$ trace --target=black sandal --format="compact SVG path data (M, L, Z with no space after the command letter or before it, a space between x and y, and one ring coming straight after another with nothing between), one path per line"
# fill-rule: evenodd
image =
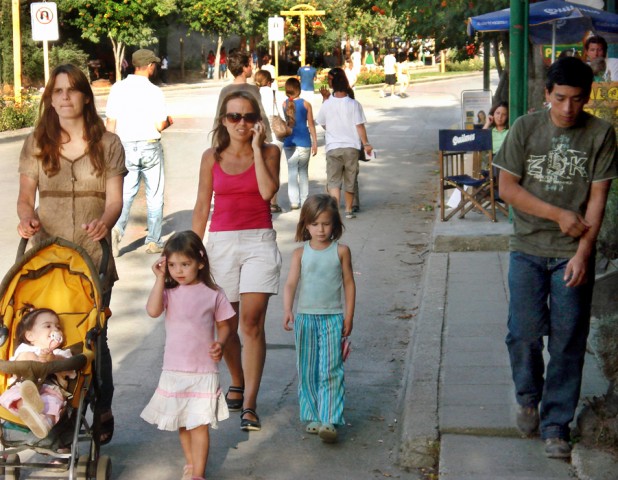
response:
M259 417L254 409L247 408L242 410L241 415L241 424L240 428L244 431L261 431L261 423ZM243 418L245 414L250 414L254 416L257 420L251 420Z
M271 213L281 213L282 211L281 207L277 204L272 204L271 203L270 208Z
M226 403L229 411L240 411L242 408L244 400L244 387L230 386L225 396ZM243 396L239 399L229 399L228 396L230 392L239 393Z
M100 424L99 435L100 445L106 445L110 443L113 437L114 431L114 417L112 416L105 421L101 421Z

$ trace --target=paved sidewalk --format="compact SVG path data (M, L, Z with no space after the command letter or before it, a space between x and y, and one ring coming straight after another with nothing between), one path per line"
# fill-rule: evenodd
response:
M494 250L503 249L512 227L503 216L494 224L479 216L470 215L464 220L455 219L443 223L437 218L434 229L434 250L427 263L418 325L413 337L404 409L405 415L400 463L410 466L427 465L429 458L439 450L439 478L447 480L574 479L615 479L617 464L595 464L598 452L575 446L572 463L545 458L541 438L523 439L515 426L516 405L507 349L504 342L508 309L508 290L507 285L508 251L453 251L458 244L465 250L476 246L481 250L487 246L487 238L493 238ZM587 355L581 399L605 393L607 384L593 356ZM463 242L442 242L439 238L468 236Z

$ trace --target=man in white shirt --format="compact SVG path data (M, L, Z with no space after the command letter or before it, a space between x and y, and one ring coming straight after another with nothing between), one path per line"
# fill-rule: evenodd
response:
M122 213L112 232L112 249L115 256L119 253L118 246L126 228L132 203L139 189L140 176L144 179L148 212L147 217L148 234L145 240L147 253L156 254L162 251L161 233L163 216L164 176L163 149L161 143L161 132L172 124L166 112L166 105L162 90L150 82L149 78L153 76L160 60L151 50L141 49L133 53L132 62L136 72L112 86L108 99L106 113L106 128L120 137L125 150L125 160L128 173L124 180Z
M383 63L385 76L385 86L380 92L380 97L392 96L394 95L396 80L396 65L397 61L394 54L396 50L392 49L389 54L385 56ZM385 93L387 88L391 89L390 90L390 94Z
M607 52L607 42L603 37L594 35L587 38L584 43L584 51L586 59L590 63L599 58L604 58L606 66L605 72L600 75L603 81L611 81L618 82L618 59L614 58L606 58Z

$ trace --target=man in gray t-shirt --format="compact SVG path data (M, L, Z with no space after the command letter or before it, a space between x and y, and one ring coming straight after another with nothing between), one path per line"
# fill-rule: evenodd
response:
M611 180L618 177L615 131L610 124L582 111L589 98L593 77L591 68L576 57L558 59L549 69L546 84L546 97L551 109L521 117L513 124L494 162L500 169L500 196L514 208L514 232L510 244L509 285L510 296L507 343L518 405L517 425L524 434L531 435L540 429L547 457L568 458L571 452L569 424L573 418L579 398L586 344L589 328L591 299L594 280L594 254ZM543 358L543 336L547 336L550 359L546 369Z

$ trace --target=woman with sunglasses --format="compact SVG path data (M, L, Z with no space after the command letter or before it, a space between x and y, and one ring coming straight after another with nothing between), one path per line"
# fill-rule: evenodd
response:
M237 91L224 98L213 132L212 146L202 155L197 199L193 213L192 229L203 238L210 211L211 200L214 194L214 205L206 246L215 282L224 290L237 315L230 320L232 331L226 343L224 357L231 376L231 385L226 395L228 407L231 411L241 410L241 430L256 431L262 428L256 411L257 397L266 355L265 320L270 295L278 293L281 256L276 243L276 233L273 229L269 202L279 188L280 151L275 145L265 143L265 127L257 101L249 92ZM243 337L242 360L239 327Z

